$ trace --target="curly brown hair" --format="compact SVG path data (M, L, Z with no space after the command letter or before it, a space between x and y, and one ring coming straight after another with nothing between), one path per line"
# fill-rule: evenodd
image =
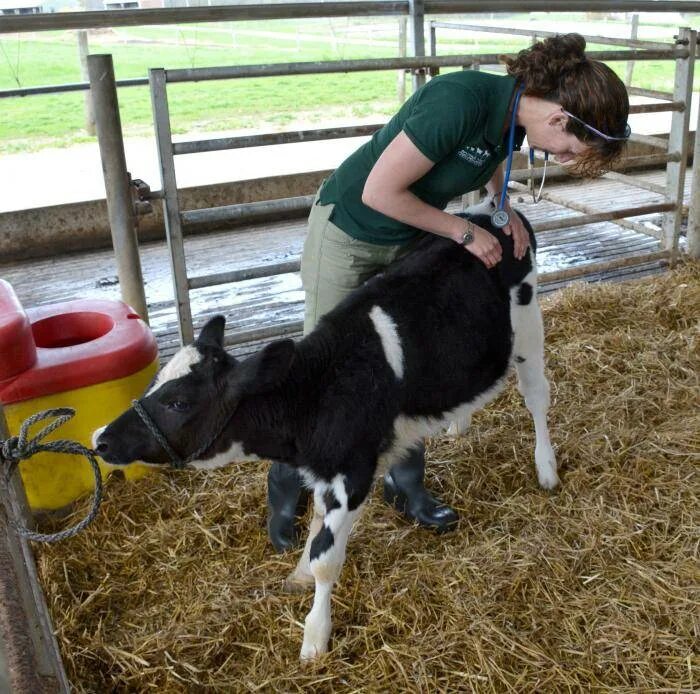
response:
M576 32L545 39L520 52L513 58L503 57L507 72L518 80L524 87L524 93L557 103L582 120L604 133L621 137L625 132L629 111L629 101L625 85L615 73L604 63L589 59L585 54L586 40ZM581 124L569 117L566 129L588 146L586 152L578 157L570 169L571 174L587 177L594 177L610 170L623 153L626 145L625 140L607 141L588 130Z

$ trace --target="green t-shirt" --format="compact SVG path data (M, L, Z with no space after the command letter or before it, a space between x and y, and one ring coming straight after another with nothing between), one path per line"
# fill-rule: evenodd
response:
M455 197L483 186L492 176L499 163L507 157L507 128L504 136L504 127L515 85L514 77L464 70L439 76L429 81L409 98L394 117L367 142L349 157L323 184L319 200L321 204L336 204L330 220L353 238L376 244L399 244L410 240L422 232L418 229L373 210L362 203L361 196L368 175L386 146L403 130L417 148L435 164L428 173L410 186L410 190L423 201L442 210ZM520 148L525 135L524 129L516 127L516 149Z

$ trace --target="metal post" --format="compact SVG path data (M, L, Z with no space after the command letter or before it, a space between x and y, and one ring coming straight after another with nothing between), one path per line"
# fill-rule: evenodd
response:
M632 40L636 40L638 38L639 16L636 12L632 18L631 32L630 37ZM629 88L631 86L635 62L630 60L627 64L626 76L625 81L625 86Z
M399 57L406 57L407 49L407 17L403 16L399 18L399 34L398 38L399 42ZM406 71L400 68L397 72L397 93L399 105L402 105L406 99Z
M425 57L424 21L424 0L409 0L409 14L411 21L411 34L413 57ZM414 92L426 82L426 78L424 69L416 69L413 73L413 90Z
M0 477L0 687L2 691L29 692L51 691L68 694L70 689L43 592L40 585L33 553L28 541L20 536L10 524L13 519L28 526L32 525L32 516L17 469L8 482L4 481L4 470ZM8 439L9 434L0 403L0 440Z
M87 57L90 86L105 184L108 213L122 297L146 322L148 317L136 232L135 215L129 176L127 171L112 58L109 54L95 54Z
M689 206L687 234L688 252L691 257L700 258L700 110L699 108L698 118L698 122L696 126L694 148L691 189Z
M677 42L687 47L689 52L688 59L677 59L676 64L674 84L674 101L685 101L685 110L672 113L668 145L668 153L678 152L680 157L678 162L669 162L667 166L666 182L667 200L676 204L676 209L664 215L663 225L664 233L664 248L671 250L674 258L677 253L681 224L685 173L687 166L688 143L687 138L691 108L694 62L696 47L697 32L686 27L679 30Z
M77 33L79 56L81 79L88 82L89 78L87 63L87 57L89 52L88 39L88 34L87 30L79 30ZM96 135L93 107L90 92L86 91L84 97L85 121L85 128L87 133L92 136Z
M149 69L149 79L161 177L165 226L170 256L178 320L178 327L181 344L190 344L194 339L194 334L189 295L189 287L187 274L182 223L180 212L175 171L172 137L166 87L167 83L165 70L161 68Z

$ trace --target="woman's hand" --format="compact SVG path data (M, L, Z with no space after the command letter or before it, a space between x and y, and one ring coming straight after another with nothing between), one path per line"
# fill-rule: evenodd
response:
M506 200L504 208L509 214L509 223L502 229L506 235L512 235L514 243L514 254L516 259L520 260L525 254L530 242L530 237L519 215L511 208L508 200Z
M500 243L496 237L486 230L470 222L469 227L473 235L473 240L463 246L464 248L475 256L485 264L487 268L491 269L501 260L502 254L502 248Z

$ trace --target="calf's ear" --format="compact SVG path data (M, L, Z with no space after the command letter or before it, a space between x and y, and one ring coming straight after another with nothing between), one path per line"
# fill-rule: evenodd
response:
M214 347L219 349L223 348L225 320L224 315L217 315L210 319L203 327L195 342L196 345L203 347Z
M259 352L239 364L232 374L235 384L245 394L251 395L265 392L271 390L280 384L287 377L295 355L295 343L290 338L273 342L269 344Z

